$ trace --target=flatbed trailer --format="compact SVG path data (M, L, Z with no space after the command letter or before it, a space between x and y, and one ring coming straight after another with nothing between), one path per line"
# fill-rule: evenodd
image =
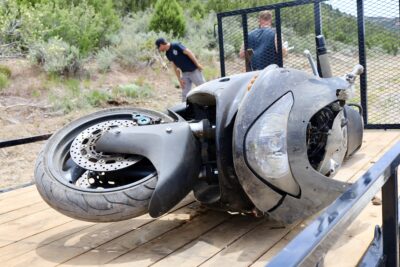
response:
M57 212L44 203L34 185L0 194L0 258L1 266L93 266L104 265L119 266L265 266L277 254L318 215L284 226L267 218L257 218L215 211L204 208L189 195L171 211L158 219L146 215L125 221L113 223L89 223L72 219ZM368 248L373 238L375 225L381 225L382 206L371 203L341 236L325 257L325 266L355 266ZM362 148L349 160L347 160L334 178L343 181L354 182L370 168L379 158L400 140L400 130L366 130Z

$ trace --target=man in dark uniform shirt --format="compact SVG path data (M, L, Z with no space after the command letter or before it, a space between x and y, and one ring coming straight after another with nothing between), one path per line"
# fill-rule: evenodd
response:
M182 89L182 101L186 101L186 96L191 89L193 83L197 86L205 82L202 72L203 67L198 61L193 53L183 45L179 43L173 42L169 43L163 38L158 38L155 43L159 51L166 53L166 57L173 63L174 70Z
M275 29L272 28L272 13L269 11L261 11L259 14L259 28L254 30L249 33L248 38L248 49L253 49L253 55L250 61L250 65L252 70L261 70L270 65L275 63L275 58L277 54L277 38L276 34ZM282 47L282 55L285 56L287 55L287 51L286 47ZM243 46L240 52L240 57L244 58L245 54Z

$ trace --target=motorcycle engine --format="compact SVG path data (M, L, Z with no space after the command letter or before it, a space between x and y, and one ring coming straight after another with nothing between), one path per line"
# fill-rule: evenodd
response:
M330 105L325 107L313 116L308 125L307 130L307 152L309 161L313 168L322 174L329 177L335 174L336 170L341 164L345 155L347 147L347 122L344 113L344 111L339 102L335 102Z

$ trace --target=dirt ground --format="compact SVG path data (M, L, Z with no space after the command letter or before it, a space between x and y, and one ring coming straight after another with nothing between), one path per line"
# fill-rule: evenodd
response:
M6 61L1 61L0 64L8 66L12 70L9 86L0 92L0 141L26 137L43 134L52 133L72 120L100 109L89 108L73 111L65 115L63 113L52 110L46 93L50 90L46 84L48 76L36 67L31 66L27 60L21 59L14 59ZM155 70L150 67L138 70L127 70L115 65L109 73L95 73L90 76L90 88L106 88L131 83L140 78L151 85L154 90L154 97L138 100L132 100L128 103L121 103L124 105L150 108L162 111L180 102L180 89L176 89L174 83L174 75L172 70ZM0 190L22 185L32 181L34 166L37 155L45 142L29 144L0 149Z

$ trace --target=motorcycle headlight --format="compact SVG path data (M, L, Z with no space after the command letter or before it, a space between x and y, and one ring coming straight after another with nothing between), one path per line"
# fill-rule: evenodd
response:
M287 152L287 129L288 119L291 108L293 105L293 98L292 93L287 93L262 114L249 130L245 140L245 150L248 163L254 172L255 172L264 179L273 178L281 178L289 173L289 164Z

